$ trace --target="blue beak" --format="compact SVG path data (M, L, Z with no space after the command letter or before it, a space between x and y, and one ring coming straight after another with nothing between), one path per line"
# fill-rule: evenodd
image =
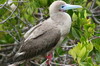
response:
M62 8L61 6L61 10L67 10L79 8L82 8L82 6L78 5L74 5L66 4L65 6L64 4Z

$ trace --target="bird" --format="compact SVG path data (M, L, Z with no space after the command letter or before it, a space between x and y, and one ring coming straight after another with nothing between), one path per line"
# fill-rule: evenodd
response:
M25 34L24 37L25 40L24 41L21 45L18 51L18 53L17 51L13 59L13 63L18 62L24 60L30 59L36 57L46 54L47 54L52 51L55 50L56 47L60 46L62 41L63 41L65 37L70 31L71 26L72 22L72 20L70 16L66 11L67 10L78 8L82 8L82 6L78 5L73 5L65 3L67 2L61 1L55 1L50 5L49 9L49 13L50 17L42 22L29 29Z

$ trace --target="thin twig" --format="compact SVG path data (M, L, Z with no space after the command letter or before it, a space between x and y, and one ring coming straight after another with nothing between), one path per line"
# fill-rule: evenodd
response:
M100 34L100 32L94 32L99 34Z
M21 19L20 17L21 16L14 13L15 17L16 17L21 20L24 24L28 25L28 27L33 27L33 25L29 22ZM5 7L3 8L5 8L9 11L11 12L13 11Z
M17 43L16 46L15 45L11 53L10 53L6 56L9 57L13 55L17 52L17 49L20 43L14 36L13 37L11 33L8 34L10 35L15 39ZM17 8L19 5L18 3ZM15 11L17 9L16 7Z
M49 60L47 58L47 60L43 62L40 66L45 66L47 61Z
M26 3L30 1L8 1L11 2L20 2L18 3L22 2L26 2Z
M63 48L71 48L76 46L77 45L73 45L69 46L60 46Z
M8 0L5 2L7 3L5 3L1 5L3 7L0 7L1 10L8 2Z
M11 16L9 16L4 20L1 22L0 23L1 24L5 23L9 18L13 15L17 8L14 10L13 11L10 15Z
M100 38L100 36L95 36L90 39L89 40L89 41L93 41L92 40Z
M98 6L92 9L94 11L98 8L100 7L100 6Z
M99 15L100 11L95 10L100 7L98 6L94 8L94 6L96 2L96 0L93 0L93 1L90 8L89 9L89 10L92 14L92 16L91 16L94 21L96 24L100 24L99 18L98 20L95 16L100 16ZM96 14L97 15L95 15L95 14Z
M94 9L93 8L95 4L96 0L93 0L91 5L90 9Z
M13 37L14 40L18 43L20 42L15 38L17 37L14 37L11 33L11 31L10 33L7 29L7 31L11 37Z
M16 27L17 26L12 25L12 23L8 24L11 25L13 27L14 31L14 33L15 31L19 39L21 39L21 37ZM16 40L17 40L17 39L16 38Z
M95 18L93 14L92 17L95 23L100 24L100 20L99 22L96 17Z
M12 50L14 48L10 46L11 47L5 47L7 48L0 49L0 53L8 52Z
M17 44L0 44L0 47L6 47L11 46L15 46Z
M42 12L43 8L39 8L40 18L40 22L44 22L42 21L43 19L43 13Z
M65 66L75 66L77 65L71 64L72 65L61 64L52 62L50 63L54 65Z
M38 64L32 61L29 61L33 64L37 64L36 65L40 66L40 64Z

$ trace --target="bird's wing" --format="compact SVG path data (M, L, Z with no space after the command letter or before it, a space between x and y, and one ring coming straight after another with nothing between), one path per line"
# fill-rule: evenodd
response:
M16 53L15 58L15 62L18 61L24 60L27 59L40 55L44 54L49 51L54 47L55 47L59 40L61 36L60 30L58 28L54 27L52 28L48 30L47 30L41 34L36 37L26 41L25 43L24 41L24 45L23 43L19 51L19 57Z
M34 38L35 38L41 35L52 28L55 27L54 25L48 22L44 22L40 24L35 27L31 28L30 31L29 31L23 36L26 37L24 42L26 42L26 41L31 39Z
M42 23L39 23L39 24L29 29L24 35L25 40L27 37L28 39L28 37L37 27L41 26Z

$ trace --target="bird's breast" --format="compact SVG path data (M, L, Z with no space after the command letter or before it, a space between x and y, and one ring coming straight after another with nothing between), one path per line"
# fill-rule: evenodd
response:
M61 36L64 36L69 33L71 25L71 19L67 20L66 20L63 22L64 23L57 26L59 27L61 32Z
M60 29L62 37L63 36L64 36L69 33L71 25L71 18L69 14L65 13L57 13L59 14L55 14L57 15L52 18L53 19L54 18L56 24L57 22L57 27Z

